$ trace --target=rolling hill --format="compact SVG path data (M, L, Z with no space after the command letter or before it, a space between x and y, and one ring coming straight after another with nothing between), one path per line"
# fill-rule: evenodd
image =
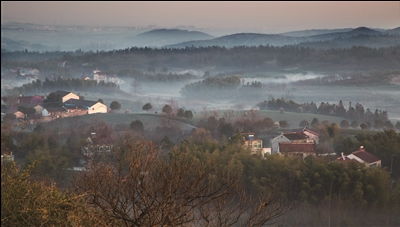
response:
M218 46L222 47L249 46L274 46L299 45L307 47L324 48L330 47L343 48L347 48L355 46L380 47L383 47L400 45L400 35L398 35L399 30L398 28L386 31L383 32L365 27L361 27L347 31L346 29L342 30L333 30L333 33L325 33L325 30L314 31L310 30L311 33L324 33L324 34L297 37L297 35L307 33L304 31L292 34L288 33L282 34L270 34L248 33L240 33L219 37L213 39L198 41L190 41L167 46L171 48L197 47Z
M133 38L132 42L137 46L159 47L176 43L197 40L204 40L214 38L209 34L197 31L193 31L178 29L156 29L154 30L148 31L137 35Z

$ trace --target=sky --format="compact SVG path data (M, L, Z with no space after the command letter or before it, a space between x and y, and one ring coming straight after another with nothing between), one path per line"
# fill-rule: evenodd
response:
M216 1L200 2L157 2L153 1L141 2L59 2L21 2L1 1L1 23L14 22L54 25L79 25L102 26L136 26L143 27L152 25L162 27L193 26L197 28L220 30L226 30L246 32L281 32L306 29L333 28L343 28L365 26L375 28L392 28L400 26L400 1L386 2L379 1L373 2L247 2L220 2Z

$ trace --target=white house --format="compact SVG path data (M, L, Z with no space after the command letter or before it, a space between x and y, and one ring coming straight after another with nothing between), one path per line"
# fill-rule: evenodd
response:
M35 111L36 114L42 114L43 109L44 109L42 105L38 104L33 107Z
M107 113L108 111L107 106L104 104L97 101L82 100L76 99L70 99L64 103L64 107L68 110L72 110L77 109L86 110L87 112L87 114L102 113Z
M42 117L46 117L50 116L50 115L47 109L43 108L41 112Z
M282 134L276 137L271 140L271 150L272 148L271 152L274 153L279 153L279 143L290 142L290 141L286 136L285 138L284 134Z
M90 106L88 110L88 114L101 113L107 113L108 111L107 106L105 104L98 102L97 101L94 105Z
M105 73L101 72L101 71L96 69L96 70L93 71L93 80L96 80L98 82L102 81L107 82L111 82L116 84L120 84L121 82L121 80L115 75L109 75Z
M25 114L24 113L20 111L17 111L12 114L14 114L16 119L21 119L25 118Z
M319 142L319 134L309 129L305 128L304 129L291 131L291 132L282 133L282 134L276 137L271 140L272 149L272 153L279 153L279 144L282 143L301 143L318 144Z
M318 133L307 128L304 128L303 131L304 134L308 136L308 138L309 138L315 141L316 144L319 144L319 135Z
M80 98L77 94L70 92L66 91L62 91L60 90L49 94L49 96L52 96L60 102L64 103L70 99L80 99Z
M377 157L374 155L370 153L365 150L364 146L360 146L360 148L352 153L346 156L345 157L342 152L342 155L336 160L341 161L352 161L350 160L356 161L370 167L374 166L375 167L380 167L381 165L381 160Z

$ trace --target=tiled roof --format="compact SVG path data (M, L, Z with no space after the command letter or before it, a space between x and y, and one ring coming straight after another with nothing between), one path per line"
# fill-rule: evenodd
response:
M307 153L315 153L315 144L311 143L279 143L279 151L282 153L296 152Z
M47 107L46 109L49 113L54 112L66 112L66 109L63 107L59 107L53 106L55 107Z
M61 90L57 90L59 91L52 92L52 94L63 97L68 94L72 92L70 92Z
M285 133L284 136L290 140L303 140L308 138L307 135L306 135L302 132L298 132L300 133Z
M18 97L18 100L20 104L30 104L34 105L41 104L43 102L44 98L44 96L22 96Z
M379 161L380 159L374 155L362 149L358 150L352 153L354 155L361 159L365 162L369 163L373 163Z
M91 107L92 106L98 102L96 101L85 100L77 99L68 99L64 104L65 108L70 108L68 109L75 108L80 108L87 109Z
M291 131L287 133L300 133L306 131L315 135L319 136L319 132L318 134L317 132L306 127L304 128L295 129L289 130Z

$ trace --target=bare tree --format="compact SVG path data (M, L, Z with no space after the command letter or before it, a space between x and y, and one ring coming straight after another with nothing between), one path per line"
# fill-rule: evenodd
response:
M172 152L168 155L162 154L151 142L139 142L135 143L128 143L117 149L114 161L109 163L101 162L93 162L86 172L79 177L76 182L78 192L86 194L88 203L102 211L103 215L111 219L119 221L126 226L179 226L194 225L217 226L231 226L239 223L249 226L260 226L281 214L283 210L276 202L265 197L252 197L241 188L238 175L225 169L217 168L208 161L197 158L189 152L185 153Z

